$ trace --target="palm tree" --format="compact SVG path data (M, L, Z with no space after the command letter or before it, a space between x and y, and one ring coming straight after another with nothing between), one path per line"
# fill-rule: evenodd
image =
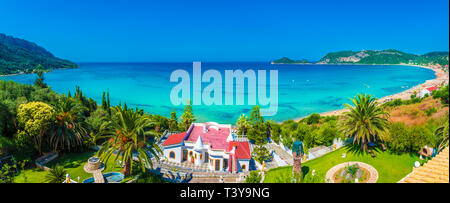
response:
M147 114L142 114L132 109L125 110L122 106L113 107L113 119L110 121L103 124L100 133L105 136L108 140L103 143L98 153L98 155L104 163L108 163L108 161L113 154L116 154L114 164L120 158L122 163L125 163L122 173L126 176L131 175L133 164L132 166L133 155L136 155L142 170L144 172L147 166L153 168L151 157L152 156L158 159L158 155L161 151L157 144L150 138L154 138L152 128L155 122L151 120Z
M346 103L346 107L349 111L344 113L343 120L340 121L340 126L346 136L353 137L353 143L357 142L361 146L363 151L367 151L367 144L371 141L384 140L384 136L381 136L385 131L388 125L388 118L389 114L379 105L375 98L370 95L360 94L351 100L354 106Z
M237 128L238 126L238 130L239 132L238 133L242 135L246 135L248 129L250 125L250 123L246 115L245 114L241 114L243 115L240 115L236 124Z
M437 129L436 129L435 133L437 140L436 147L438 152L442 151L443 149L449 145L449 125L448 114L447 117L445 124Z
M95 132L91 130L90 132L89 130L89 135L87 139L85 141L84 139L85 146L95 147L99 141L100 140L104 138L106 138L100 134L102 133L95 133Z
M149 115L151 120L154 122L152 122L153 126L152 135L157 136L155 137L160 138L163 134L165 130L169 128L169 121L167 118L160 115Z
M66 150L66 146L69 151L74 147L78 147L83 145L83 142L88 136L83 117L81 113L80 106L75 104L70 98L63 97L55 109L56 111L56 122L52 125L52 129L50 135L50 144L53 146L54 150Z
M54 168L50 169L45 177L46 182L51 183L63 183L65 179L65 175L67 172L64 168L63 166L57 165Z

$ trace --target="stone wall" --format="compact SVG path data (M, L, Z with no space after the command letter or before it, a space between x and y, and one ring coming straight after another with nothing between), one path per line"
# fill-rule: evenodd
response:
M52 170L44 165L53 160L59 156L58 153L51 153L40 157L35 160L35 164L37 167L47 171L50 170Z

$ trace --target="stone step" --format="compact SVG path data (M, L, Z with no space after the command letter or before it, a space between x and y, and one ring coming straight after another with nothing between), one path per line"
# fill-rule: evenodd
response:
M284 161L289 165L293 165L292 156L283 149L280 147L274 144L270 143L271 144L267 144L266 147L267 148L270 150L272 150Z

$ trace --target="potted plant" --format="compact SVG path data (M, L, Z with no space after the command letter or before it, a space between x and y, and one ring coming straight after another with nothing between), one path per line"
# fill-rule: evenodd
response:
M191 155L191 163L194 164L194 157L195 156Z

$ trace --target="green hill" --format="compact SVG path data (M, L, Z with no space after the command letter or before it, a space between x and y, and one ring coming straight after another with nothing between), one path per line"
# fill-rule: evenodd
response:
M30 73L34 71L39 64L41 65L40 69L44 70L44 71L53 69L68 68L74 68L78 67L76 64L66 60L60 59L56 57L48 51L34 43L21 39L10 36L0 33L0 75L12 74L19 73Z
M283 58L272 61L272 64L310 64L312 63L306 60L307 59L297 60L293 60L289 58L285 57L283 57Z
M422 55L418 58L416 59L415 63L420 64L428 64L430 63L444 65L448 65L449 63L449 52L441 51L435 51L437 52L432 52Z
M433 64L448 65L449 61L449 52L431 52L423 55L419 55L407 53L392 49L388 49L386 50L373 50L351 51L345 51L335 52L329 53L320 59L316 64L411 64L422 65Z

